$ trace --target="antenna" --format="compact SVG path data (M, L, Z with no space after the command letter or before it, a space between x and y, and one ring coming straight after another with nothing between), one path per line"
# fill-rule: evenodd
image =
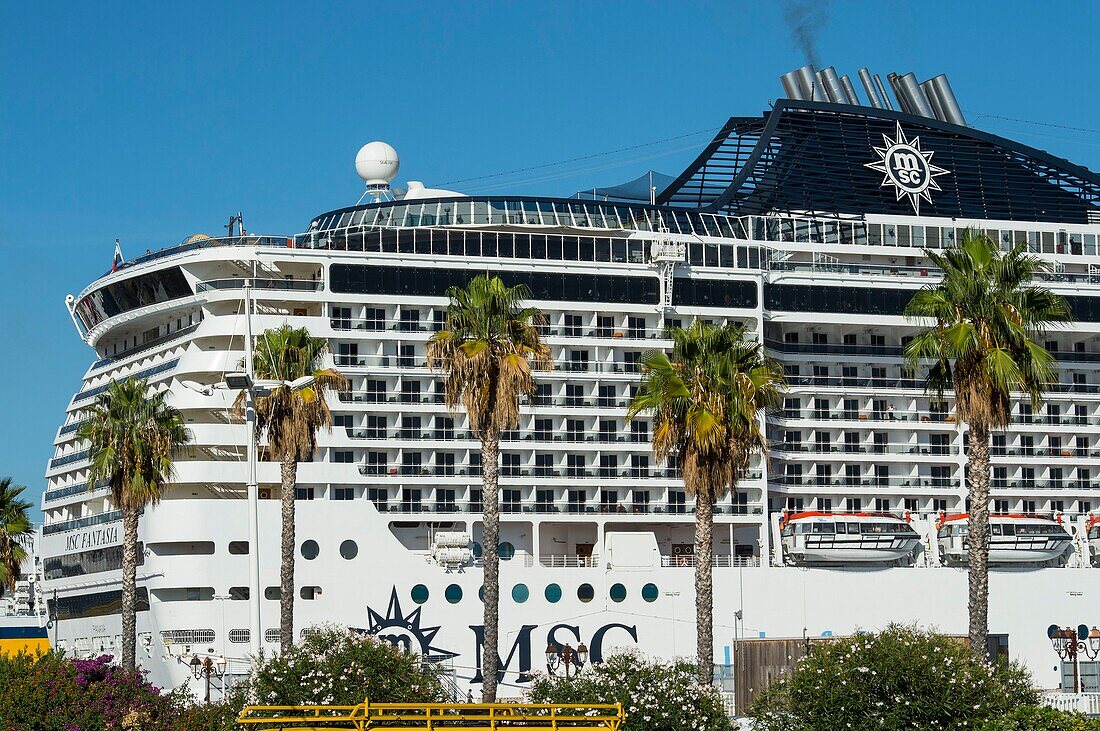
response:
M395 200L389 185L398 173L400 162L396 150L389 144L379 141L373 141L360 148L355 159L356 172L365 184L366 190L360 200L369 195L375 203Z

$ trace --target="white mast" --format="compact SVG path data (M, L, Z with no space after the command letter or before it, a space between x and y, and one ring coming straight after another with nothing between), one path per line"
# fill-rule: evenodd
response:
M250 652L254 660L258 657L260 650L261 621L260 612L260 587L258 525L258 506L256 420L253 391L254 375L253 342L251 316L251 297L252 279L246 279L244 285L245 331L245 366L250 384L246 392L247 458L247 492L248 508L249 568Z

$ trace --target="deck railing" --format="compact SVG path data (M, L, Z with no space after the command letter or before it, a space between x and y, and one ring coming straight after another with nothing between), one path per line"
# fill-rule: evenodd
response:
M624 718L621 704L532 704L520 703L464 704L374 703L365 702L354 706L315 705L305 706L248 706L239 714L238 723L260 729L294 729L298 731L317 729L353 729L357 730L395 728L427 730L455 728L492 730L512 728L537 729L570 729L574 731L618 731Z

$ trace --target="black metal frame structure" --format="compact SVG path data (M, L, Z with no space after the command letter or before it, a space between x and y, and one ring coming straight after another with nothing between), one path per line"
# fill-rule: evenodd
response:
M741 215L796 211L832 215L914 215L908 199L898 200L893 188L882 186L882 175L864 166L877 159L873 147L883 147L883 134L893 138L899 123L910 139L919 135L922 149L934 151L934 163L952 173L936 178L942 190L932 193L932 203L922 205L921 215L950 218L1029 221L1082 224L1100 222L1100 175L1053 155L985 132L924 117L889 110L830 103L781 99L761 118L731 118L701 154L657 199L657 204Z

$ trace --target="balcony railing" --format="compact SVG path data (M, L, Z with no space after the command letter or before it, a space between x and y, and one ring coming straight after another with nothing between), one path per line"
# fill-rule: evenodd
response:
M949 478L883 477L867 477L821 476L811 475L798 477L782 476L769 480L770 484L781 486L811 487L815 488L826 487L872 488L879 487L924 488L958 488L961 480Z
M928 411L880 410L859 410L802 408L804 409L783 409L768 415L774 419L828 421L844 421L857 422L864 421L887 422L897 421L901 422L944 423L954 424L956 416L944 412Z
M74 495L81 494L100 489L107 486L107 482L100 482L93 486L86 483L78 483L62 488L46 491L44 494L44 500L48 502L60 499Z
M934 456L946 456L959 454L959 447L952 445L890 445L868 444L846 444L788 443L779 443L772 446L773 451L779 453L846 454L900 454Z
M85 449L74 453L59 457L52 458L49 463L49 468L53 469L70 464L87 460L89 457L89 450Z
M500 512L505 515L520 514L544 515L629 516L641 515L692 516L696 511L693 503L652 502L643 504L636 504L628 501L610 504L596 502L572 503L564 500L551 502L535 500L501 501ZM476 514L483 512L483 503L476 501L418 501L375 501L376 510L383 513L414 514ZM731 516L763 515L763 504L757 502L731 504L727 502L714 505L714 515Z
M261 278L226 278L199 282L196 288L197 293L208 291L242 289L246 281L250 281L253 289L258 291L263 290L310 292L323 290L323 281L315 280Z
M757 556L738 557L726 554L712 556L712 566L721 568L742 567L758 567L761 559ZM681 555L675 556L661 555L661 566L667 568L690 568L696 565L695 555Z
M47 535L74 530L110 522L121 521L123 512L115 510L96 515L63 521L44 525L42 529L44 535Z

